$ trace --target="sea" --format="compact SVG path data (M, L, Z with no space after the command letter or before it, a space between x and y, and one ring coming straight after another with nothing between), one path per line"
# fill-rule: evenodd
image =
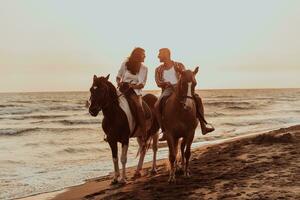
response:
M95 117L90 116L84 104L89 97L89 92L44 92L42 93L0 93L0 199L14 199L57 190L83 183L85 180L109 174L114 170L109 146L104 140L104 133L101 127L102 113ZM203 98L206 120L213 124L216 129L213 133L203 136L198 125L193 145L194 147L248 134L288 127L293 125L300 124L300 89L237 89L227 90L198 90L197 93ZM138 146L134 137L130 142L128 154L128 166L135 166L139 160L135 157ZM158 150L158 159L167 158L168 150L165 146ZM146 161L152 161L152 150L147 153ZM158 96L161 91L147 91Z

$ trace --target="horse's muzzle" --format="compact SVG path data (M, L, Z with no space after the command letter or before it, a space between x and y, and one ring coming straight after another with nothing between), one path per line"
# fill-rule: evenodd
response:
M91 108L90 106L89 111L90 115L94 116L95 118L97 116L100 111L98 108Z

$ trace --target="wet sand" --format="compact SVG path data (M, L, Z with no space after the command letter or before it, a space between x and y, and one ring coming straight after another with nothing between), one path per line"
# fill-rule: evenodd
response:
M114 199L213 199L300 199L300 125L276 130L261 134L255 134L251 136L236 138L226 142L194 149L192 153L190 166L192 176L189 179L181 175L176 176L176 184L168 184L168 160L162 160L158 161L158 174L153 176L149 172L151 168L151 163L145 163L142 177L136 180L131 179L135 168L129 168L127 171L128 180L126 185L111 185L112 174L102 177L90 180L82 185L72 187L58 193L47 194L35 196L26 199L45 199L60 200L83 199L87 200Z

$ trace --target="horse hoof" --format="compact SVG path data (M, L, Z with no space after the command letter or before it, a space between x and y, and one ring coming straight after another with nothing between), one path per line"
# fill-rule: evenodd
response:
M133 179L136 179L141 177L142 176L140 172L135 172L134 177L133 175Z
M152 170L150 172L151 175L156 175L157 173L157 169L156 168L152 168Z
M168 182L169 184L176 183L176 180L174 176L170 176Z
M119 183L117 179L113 179L111 182L111 185L115 185Z
M124 185L126 184L126 180L125 179L121 179L119 182L119 184Z
M184 174L186 178L190 178L191 176L189 171L186 171Z

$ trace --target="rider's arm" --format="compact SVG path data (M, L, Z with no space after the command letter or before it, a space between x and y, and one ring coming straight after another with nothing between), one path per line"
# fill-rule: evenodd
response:
M116 79L117 85L120 86L121 80L121 78L117 76Z
M141 89L145 86L147 79L147 75L148 71L147 67L143 66L142 66L139 73L138 77L139 81L137 84L132 85L130 86L134 89Z
M162 69L161 67L157 67L155 71L155 79L157 86L161 88L165 88L167 84L167 83L164 82L162 75Z
M120 83L122 78L124 75L126 68L126 63L125 62L123 63L122 64L118 72L116 79L116 81L118 85L118 87Z

